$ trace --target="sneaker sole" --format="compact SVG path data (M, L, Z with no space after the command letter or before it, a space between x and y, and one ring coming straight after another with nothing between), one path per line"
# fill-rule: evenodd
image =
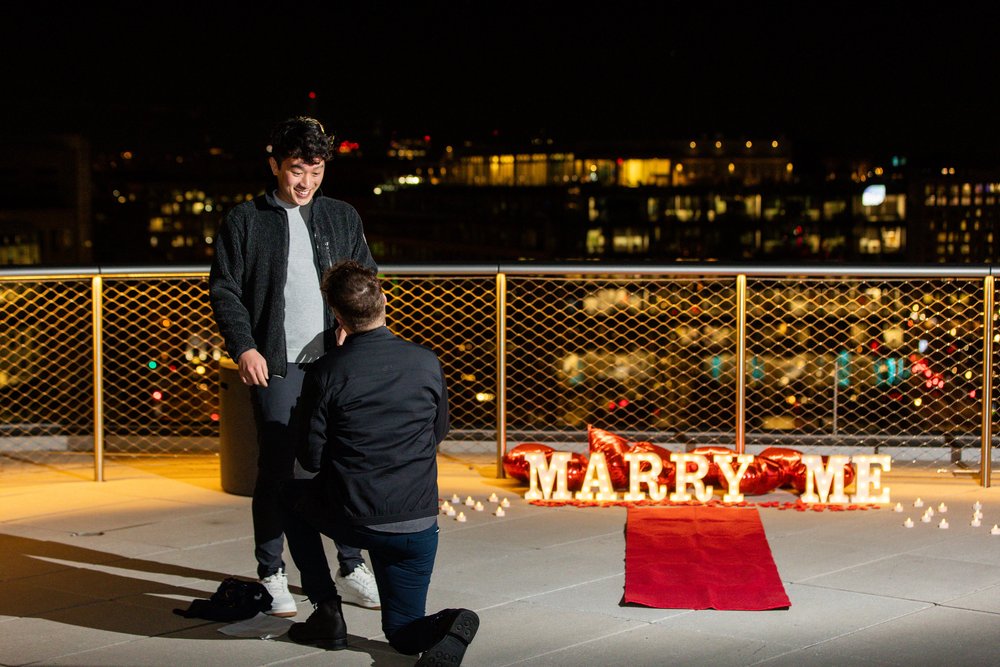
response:
M276 617L284 618L288 618L293 617L297 615L297 610L287 611L274 611L270 610L264 613L268 615Z

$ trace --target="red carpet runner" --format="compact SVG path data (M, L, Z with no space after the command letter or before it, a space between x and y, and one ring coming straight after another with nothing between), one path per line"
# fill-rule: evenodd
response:
M738 610L764 610L790 607L790 603L779 577L756 509L698 506L677 507L630 507L627 514L624 602L659 608Z

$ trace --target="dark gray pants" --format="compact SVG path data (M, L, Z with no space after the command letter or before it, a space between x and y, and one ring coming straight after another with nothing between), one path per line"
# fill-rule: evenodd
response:
M289 363L285 377L270 376L267 387L251 387L251 393L258 437L258 471L252 499L252 512L258 577L263 578L286 566L282 558L285 528L281 503L281 487L284 480L312 477L295 462L295 444L291 438L289 422L300 397L306 366ZM341 570L345 575L363 562L360 549L338 545L337 550Z

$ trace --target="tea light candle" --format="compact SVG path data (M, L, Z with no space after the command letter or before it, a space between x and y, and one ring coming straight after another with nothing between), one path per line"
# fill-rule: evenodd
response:
M482 503L477 501L475 504L474 509L476 511L480 511L480 512L484 510L484 507Z
M972 516L976 519L980 519L980 521L983 517L982 511L976 510Z
M913 506L917 508L923 507L924 503L921 498L918 497L913 503Z
M510 503L508 499L504 498L500 503L501 507L505 508L509 508L510 507Z
M981 526L981 522L979 518L973 518L970 524L973 527L979 527Z
M468 496L465 501L465 505L470 507L474 506L475 502L471 496Z
M926 523L930 523L931 521L931 517L926 514L923 514L921 518L921 522Z
M974 503L973 508L976 512L982 509L982 504L978 500Z
M456 511L453 506L452 508L450 505L446 512L447 516L452 517L456 516Z
M939 524L939 529L948 529L949 525L946 519L942 518Z
M930 517L933 517L935 513L933 508L929 507L925 510L925 514Z
M911 518L907 517L903 524L906 528L911 528L914 526L914 522Z
M496 493L494 492L489 496L488 500L490 503L494 503L498 502L498 497Z
M447 512L451 507L451 506L446 499L440 508L443 513L447 513Z
M495 516L500 517L506 516L503 508L502 507L498 507L495 512Z
M1000 527L996 524L992 527L991 531L991 535L1000 535Z
M944 502L941 502L938 507L938 512L942 513L946 513L948 508Z
M902 512L903 510L901 503L897 502L895 506L894 507L894 511L897 512Z
M457 494L453 494L452 499L451 497L451 502L456 503L462 502L460 498Z
M456 517L457 522L465 522L467 521L466 517L463 512L459 512Z

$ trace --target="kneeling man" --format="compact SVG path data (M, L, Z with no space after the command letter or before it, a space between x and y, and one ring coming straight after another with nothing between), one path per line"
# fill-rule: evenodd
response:
M341 328L341 344L315 363L307 376L295 420L298 430L298 459L306 470L319 472L314 479L293 481L288 494L291 528L286 532L292 556L301 574L303 589L317 608L305 623L295 623L287 633L293 641L342 650L347 644L347 633L338 596L321 543L320 532L340 543L368 550L381 600L382 628L391 646L405 654L422 654L417 664L458 666L480 623L477 615L468 609L449 609L425 616L426 599L438 543L437 446L449 429L448 397L441 365L433 351L394 336L385 325L386 300L375 273L354 261L346 261L331 267L322 278L322 291Z

